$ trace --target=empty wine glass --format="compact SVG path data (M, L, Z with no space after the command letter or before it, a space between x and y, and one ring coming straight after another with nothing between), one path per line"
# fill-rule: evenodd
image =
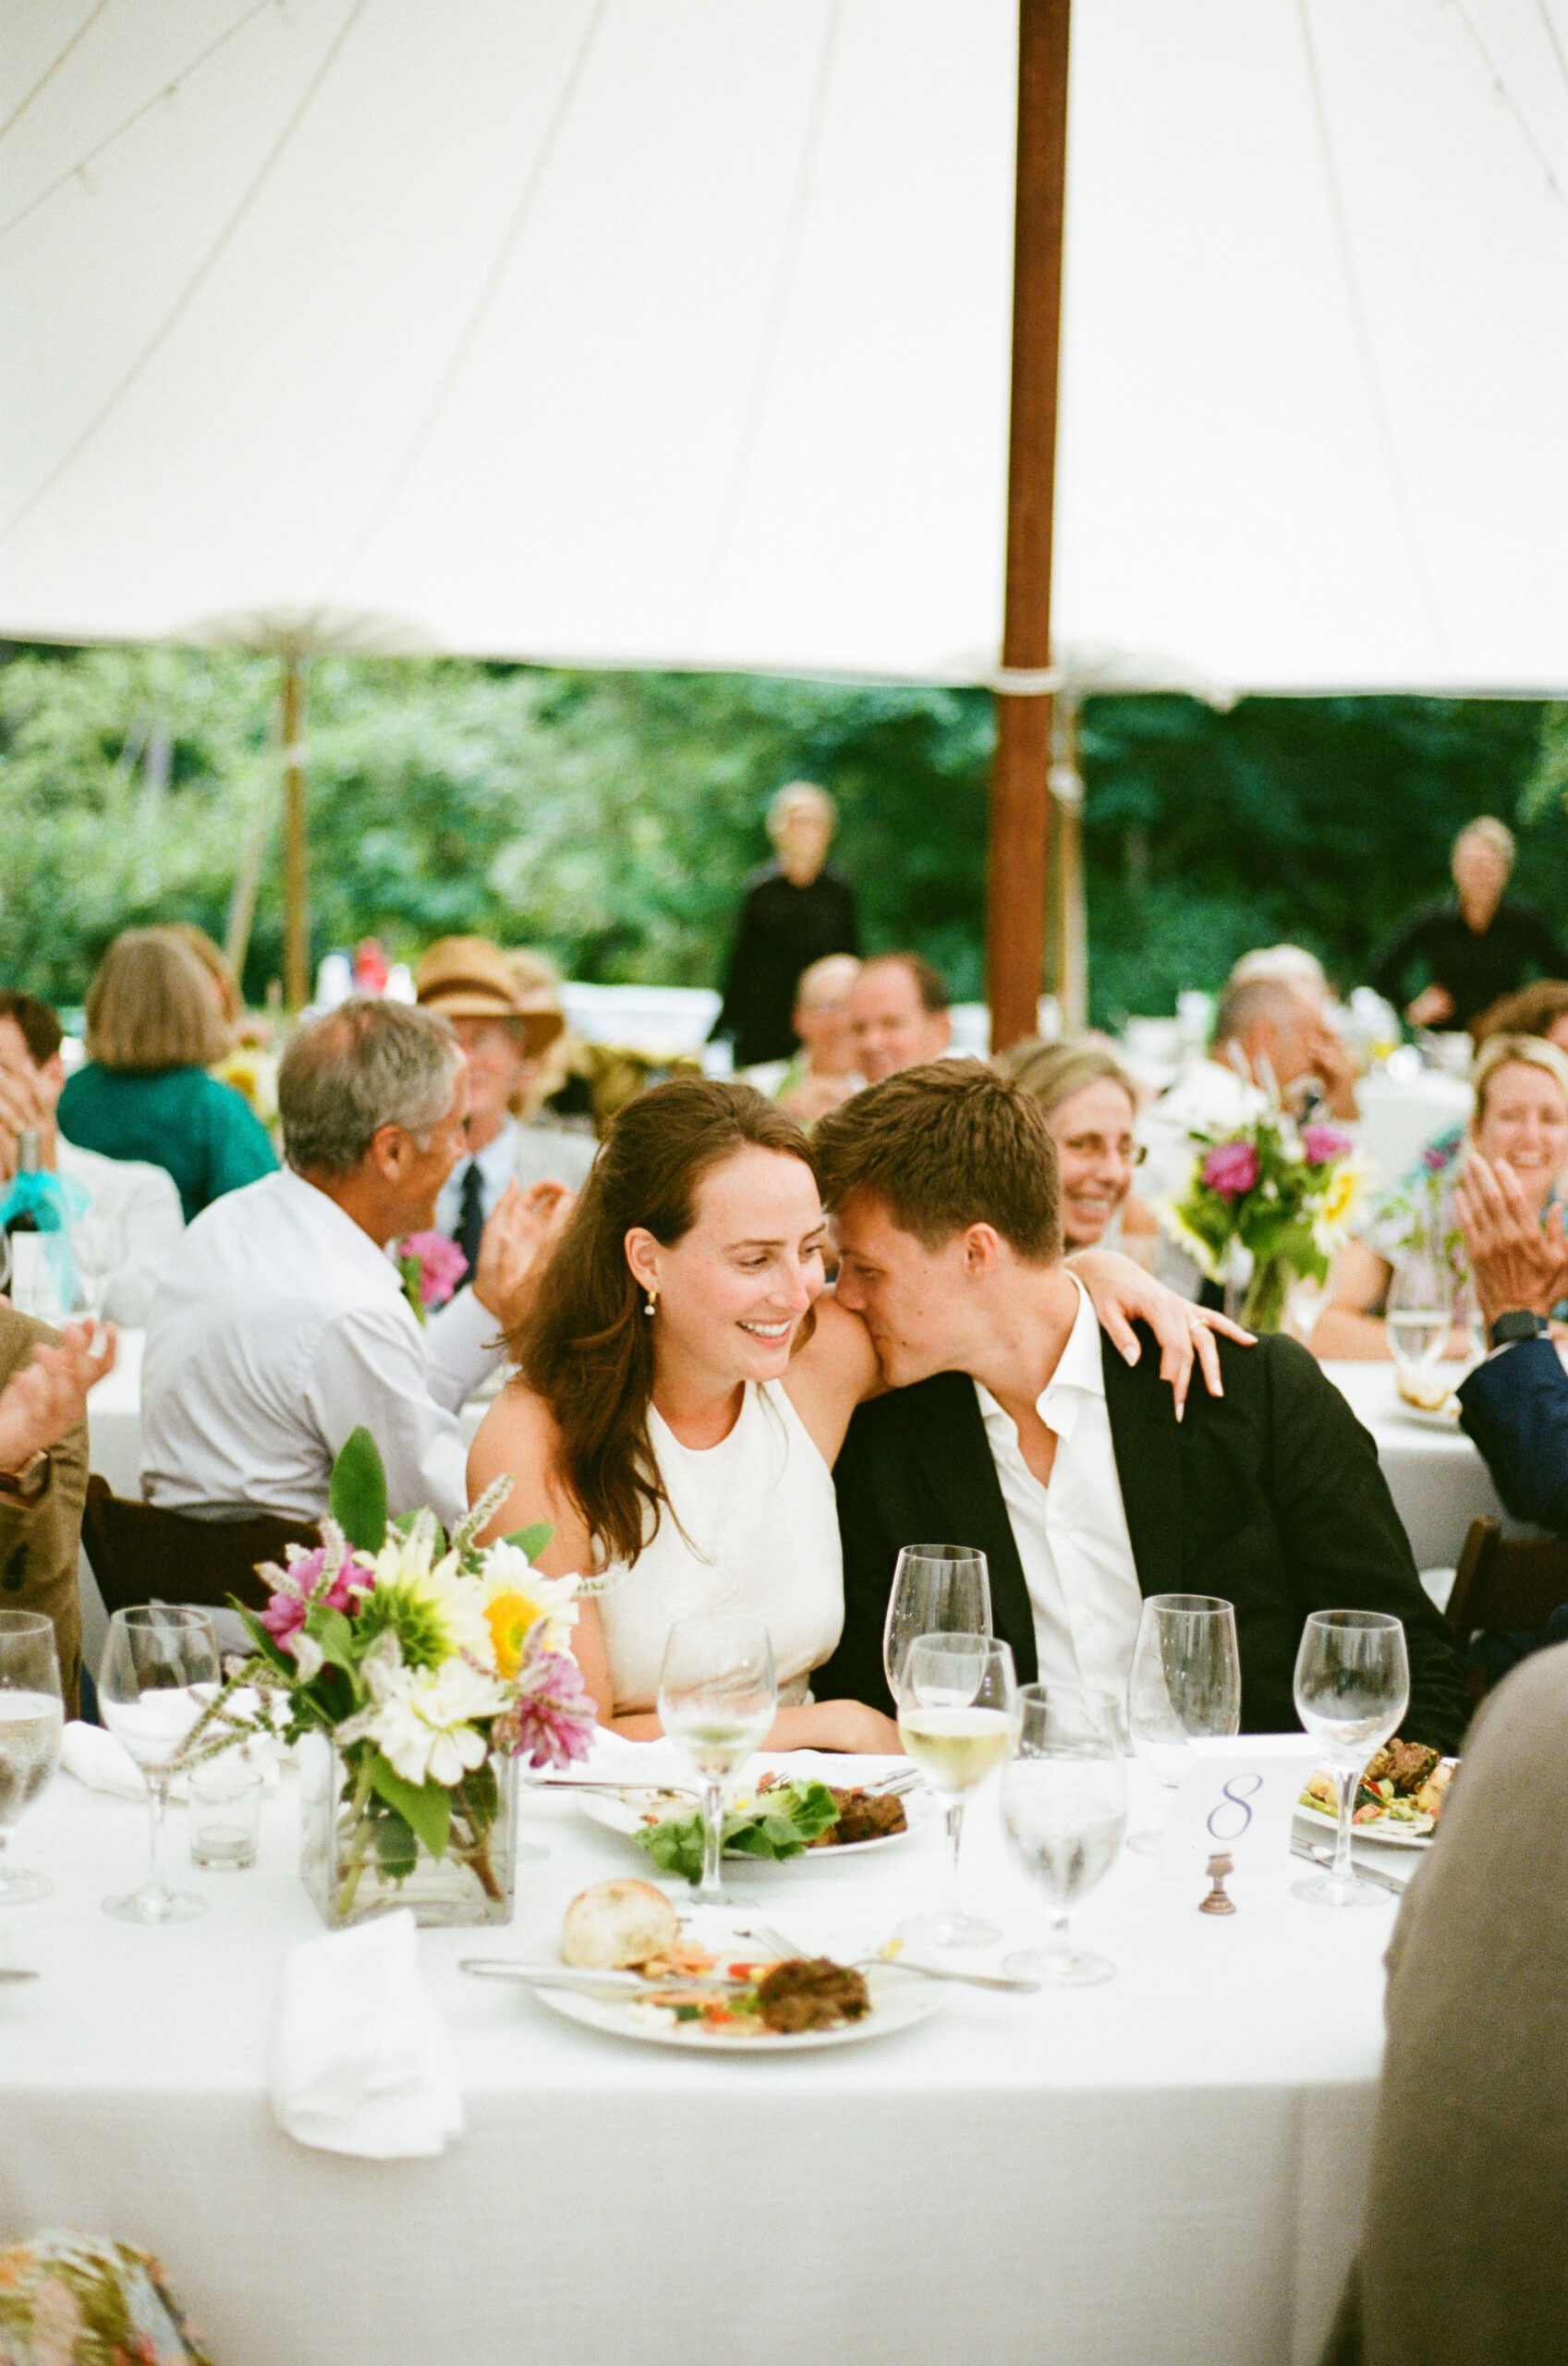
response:
M160 1851L170 1772L200 1714L219 1688L219 1653L212 1621L204 1611L174 1605L153 1604L115 1611L109 1622L100 1665L99 1705L105 1726L141 1769L151 1799L149 1876L138 1889L103 1900L105 1912L138 1924L188 1920L206 1910L205 1898L168 1890L161 1871Z
M1444 1353L1453 1318L1453 1277L1445 1259L1430 1249L1418 1247L1406 1251L1399 1260L1390 1284L1384 1313L1392 1357L1402 1373L1414 1380L1432 1371Z
M897 1700L899 1670L912 1642L917 1637L950 1632L991 1635L992 1620L986 1555L975 1549L939 1543L916 1543L903 1548L898 1555L884 1626L883 1662L890 1691Z
M0 1908L48 1896L54 1884L43 1875L12 1866L6 1853L9 1829L51 1780L59 1762L63 1726L62 1694L53 1622L42 1614L0 1610Z
M1233 1736L1240 1729L1241 1683L1234 1607L1218 1597L1174 1593L1149 1597L1143 1604L1128 1686L1127 1729L1135 1751L1164 1787L1164 1813L1159 1829L1132 1835L1127 1846L1141 1854L1158 1854L1162 1845L1164 1819L1189 1764L1194 1738Z
M896 1692L900 1739L931 1791L945 1801L948 1875L946 1905L935 1915L902 1925L904 1936L942 1947L982 1946L1001 1935L995 1924L964 1914L960 1906L959 1859L966 1799L1009 1754L1015 1736L1017 1690L1012 1651L1006 1642L970 1633L944 1633L914 1639L903 1658Z
M1115 1967L1105 1957L1073 1952L1070 1937L1071 1910L1108 1872L1121 1848L1126 1820L1126 1772L1116 1703L1111 1697L1066 1686L1036 1684L1023 1688L1019 1696L1020 1724L1016 1751L1003 1774L1003 1819L1015 1850L1027 1872L1043 1886L1051 1909L1051 1941L1044 1951L1026 1951L1005 1958L1003 1971L1060 1985L1090 1985L1113 1977Z
M694 1613L672 1625L662 1666L657 1706L664 1732L693 1765L703 1786L704 1860L698 1900L709 1904L723 1901L721 1870L725 1783L761 1745L774 1721L777 1689L770 1638L761 1623L739 1611L718 1607Z
M1295 1703L1304 1728L1321 1743L1336 1789L1338 1814L1334 1858L1330 1872L1292 1884L1295 1895L1315 1905L1358 1907L1385 1904L1387 1894L1360 1879L1352 1860L1353 1815L1359 1779L1369 1759L1397 1732L1410 1699L1408 1664L1404 1627L1398 1616L1371 1611L1334 1610L1312 1613L1306 1622L1295 1670Z
M112 1217L91 1207L69 1227L69 1242L76 1273L78 1311L102 1321L110 1283L126 1252L122 1226Z

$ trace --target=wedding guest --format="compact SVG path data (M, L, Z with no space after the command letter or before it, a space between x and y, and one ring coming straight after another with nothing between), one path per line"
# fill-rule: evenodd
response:
M1568 979L1544 979L1488 1005L1470 1023L1470 1031L1477 1048L1492 1036L1501 1034L1538 1035L1554 1043L1559 1049L1568 1053Z
M862 1088L866 1080L857 1068L848 1014L849 998L862 965L853 955L831 955L810 966L799 981L791 1023L800 1044L794 1059L772 1071L756 1071L751 1079L774 1098L785 1113L806 1127Z
M265 1129L239 1093L206 1072L228 1049L228 1033L203 969L188 946L164 930L126 931L112 943L92 982L86 1005L88 1064L67 1078L57 1105L58 1128L71 1142L108 1157L142 1160L165 1167L176 1186L187 1223L223 1195L274 1171L277 1162Z
M206 974L209 988L227 1031L229 1047L237 1042L247 1017L238 980L225 954L205 930L191 922L168 923L165 933L182 942L195 956Z
M534 947L512 947L504 953L523 1008L561 1017L562 1031L539 1056L510 1106L520 1123L596 1140L591 1092L583 1064L584 1043L574 1032L565 1007L561 971L548 956Z
M855 892L847 880L826 863L836 825L838 811L831 796L812 783L794 782L778 790L768 810L767 825L775 858L749 877L724 982L723 1005L711 1032L732 1037L736 1068L793 1056L796 1043L790 1022L797 982L811 963L832 953L858 953L859 942Z
M437 1192L462 1152L469 1091L468 1064L447 1020L385 999L351 999L294 1035L279 1070L279 1097L286 1167L218 1201L192 1224L152 1311L142 1373L143 1492L152 1503L213 1519L264 1509L310 1520L325 1512L332 1464L352 1429L367 1426L383 1454L393 1515L428 1505L450 1527L465 1509L465 1443L456 1412L499 1360L498 1330L521 1319L565 1193L550 1184L505 1191L483 1233L473 1279L420 1330L386 1250L391 1242L432 1226Z
M858 1398L878 1384L876 1357L862 1323L823 1293L824 1222L808 1136L744 1082L674 1079L630 1103L617 1115L527 1322L511 1342L519 1374L488 1413L468 1457L471 1500L504 1475L514 1484L486 1533L504 1534L525 1520L550 1519L554 1532L540 1561L546 1571L605 1570L614 1582L582 1606L574 1646L604 1722L638 1738L656 1734L659 1671L673 1619L729 1590L768 1627L783 1690L771 1746L881 1750L898 1747L890 1720L853 1700L811 1697L812 1674L833 1651L844 1609L831 1467ZM1147 1311L1161 1331L1169 1376L1184 1391L1193 1355L1214 1351L1189 1310L1121 1257L1088 1260L1087 1283L1127 1345L1129 1315Z
M849 1024L857 1066L867 1080L877 1081L903 1068L938 1059L948 1050L952 1036L950 1000L945 982L934 966L916 953L897 952L874 957L862 966L849 996Z
M415 975L418 1005L449 1019L468 1065L469 1105L464 1157L459 1159L438 1197L436 1225L461 1247L471 1272L476 1265L482 1229L508 1185L552 1181L574 1189L583 1181L594 1156L594 1141L582 1136L518 1121L512 1107L529 1092L542 1057L563 1034L565 1020L558 1008L528 1007L507 956L486 939L457 937L441 940L427 950Z
M1453 1197L1464 1159L1450 1155L1444 1136L1397 1189L1379 1200L1359 1235L1339 1252L1330 1276L1327 1302L1312 1332L1313 1352L1325 1360L1392 1358L1383 1310L1399 1259L1416 1240L1435 1240L1449 1261L1453 1289L1463 1293L1471 1276L1460 1247ZM1541 1037L1499 1036L1488 1040L1476 1064L1476 1109L1464 1140L1469 1152L1511 1170L1539 1226L1550 1206L1568 1193L1568 1055ZM1458 1322L1444 1352L1466 1360L1474 1350L1467 1328Z
M1147 1154L1134 1133L1137 1099L1133 1081L1111 1053L1093 1043L1028 1042L1015 1045L997 1058L993 1066L1038 1102L1048 1118L1059 1159L1063 1238L1067 1249L1103 1247L1119 1250L1149 1265L1158 1229L1152 1212L1132 1189L1133 1178Z
M1532 970L1551 980L1568 975L1568 956L1553 928L1533 906L1504 896L1516 854L1513 835L1501 821L1485 815L1468 823L1454 841L1451 860L1456 897L1418 910L1372 965L1369 982L1416 1027L1465 1029L1489 1004L1525 984ZM1413 978L1424 976L1426 982L1410 997Z
M105 1157L67 1140L58 1131L55 1112L65 1081L60 1020L50 1006L20 993L0 993L0 1185L17 1172L18 1135L26 1128L38 1134L41 1169L81 1187L89 1212L113 1228L119 1257L107 1277L103 1311L107 1320L128 1328L146 1327L160 1271L183 1233L184 1223L176 1185L164 1168L146 1162Z
M1477 1152L1468 1161L1453 1199L1492 1352L1459 1384L1462 1423L1481 1452L1503 1503L1514 1516L1559 1534L1568 1534L1568 1378L1550 1334L1552 1311L1568 1296L1568 1254L1562 1205L1552 1207L1544 1225L1522 1180L1506 1164L1494 1164Z
M839 1306L863 1316L889 1392L856 1411L834 1472L844 1555L845 1629L820 1683L876 1706L888 1706L881 1641L897 1552L920 1537L955 1538L988 1554L995 1632L1012 1644L1020 1677L1124 1692L1144 1596L1182 1591L1221 1595L1235 1605L1245 1731L1294 1729L1293 1668L1307 1614L1329 1606L1388 1610L1404 1621L1412 1676L1405 1735L1446 1750L1457 1746L1469 1707L1463 1669L1440 1616L1423 1592L1371 1440L1305 1349L1281 1334L1245 1348L1219 1341L1224 1395L1194 1394L1182 1421L1147 1356L1132 1367L1108 1349L1073 1270L1064 1266L1055 1145L1039 1104L979 1063L950 1062L910 1071L872 1088L820 1124L813 1140L840 1247Z
M1387 1955L1386 2031L1359 2257L1351 2292L1323 2366L1559 2366L1568 2346L1568 2253L1549 2235L1568 2201L1568 1835L1561 1805L1568 1781L1568 1649L1533 1656L1480 1705L1444 1815L1440 1841L1407 1888Z
M89 1468L86 1409L88 1391L115 1365L115 1333L96 1333L93 1323L67 1324L57 1335L0 1298L0 1608L40 1612L54 1623L67 1716L77 1712L80 1657L80 1619L78 1578L79 1531Z

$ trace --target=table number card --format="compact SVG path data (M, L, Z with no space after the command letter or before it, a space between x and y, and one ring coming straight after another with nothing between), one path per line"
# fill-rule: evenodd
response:
M1172 1806L1161 1860L1167 1881L1190 1894L1195 1907L1208 1886L1207 1867L1211 1856L1228 1854L1235 1866L1226 1888L1240 1905L1261 1876L1272 1886L1293 1871L1290 1855L1293 1812L1300 1792L1320 1761L1320 1751L1305 1733L1198 1739L1193 1743L1189 1766Z

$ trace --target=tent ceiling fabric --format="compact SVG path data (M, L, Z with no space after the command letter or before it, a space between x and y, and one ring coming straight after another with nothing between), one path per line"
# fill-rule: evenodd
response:
M349 614L385 620L380 642L550 661L982 679L1001 633L1015 54L1015 0L12 0L0 76L0 633L67 640L209 638L213 617ZM1059 648L1160 652L1164 674L1233 688L1568 689L1568 0L1075 0L1055 620Z

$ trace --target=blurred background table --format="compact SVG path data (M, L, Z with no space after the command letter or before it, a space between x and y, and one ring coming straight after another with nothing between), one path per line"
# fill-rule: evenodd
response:
M1119 1967L1104 1987L1012 1996L955 1988L935 2019L887 2039L794 2058L698 2058L582 2030L519 1991L459 1976L464 1954L553 1954L565 1904L590 1881L637 1871L638 1857L556 1793L529 1795L522 1823L552 1854L520 1869L517 1923L508 1931L421 1933L420 1963L456 2042L468 2131L440 2160L377 2164L300 2149L276 2128L266 2103L265 2064L282 1953L321 1929L298 1879L297 1781L290 1771L264 1808L260 1864L252 1873L181 1873L212 1901L201 1921L152 1931L110 1921L99 1900L142 1861L145 1811L59 1778L20 1826L18 1855L55 1876L55 1896L10 1917L11 1950L43 1977L0 1990L0 2222L16 2232L61 2222L102 2228L153 2250L223 2366L598 2365L623 2357L645 2366L794 2366L850 2357L864 2366L1314 2366L1355 2242L1381 2043L1382 1962L1395 1905L1336 1915L1290 1896L1291 1860L1227 1921L1206 1916L1147 1859L1125 1856L1080 1910L1081 1939ZM793 1937L839 1951L880 1942L939 1880L939 1835L929 1810L906 1847L865 1859L748 1869L743 1885ZM970 1808L965 1884L1017 1945L1044 1936L1044 1907L1004 1857L993 1785ZM185 1811L171 1811L170 1852L186 1850Z

